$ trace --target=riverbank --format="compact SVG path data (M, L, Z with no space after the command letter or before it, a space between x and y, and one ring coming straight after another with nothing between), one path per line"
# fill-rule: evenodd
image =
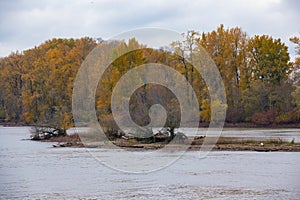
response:
M213 151L249 151L268 152L273 151L296 152L300 152L300 143L288 142L281 141L280 139L266 140L257 141L249 139L238 137L219 137L216 144L212 148ZM87 144L83 144L78 134L68 136L60 137L54 137L47 140L42 140L42 142L56 142L53 147L74 147L83 148L81 147L90 148L106 148L105 142L101 141L97 141L91 142ZM128 140L128 139L119 138L111 141L115 146L129 150L155 150L163 148L167 143L163 142L149 143L138 141L132 139ZM168 146L172 149L176 150L180 145L189 144L188 150L195 151L201 149L204 139L209 144L216 139L212 137L208 138L202 137L188 137L184 143L185 144L171 144Z
M224 124L224 128L267 128L265 129L270 128L300 128L300 122L290 123L275 123L266 125L262 125L256 124L252 122L243 122L233 123L225 122ZM31 126L36 126L36 125L21 123L8 122L0 121L0 126L10 126L14 127ZM204 128L209 127L209 123L207 122L200 122L199 125L199 127Z

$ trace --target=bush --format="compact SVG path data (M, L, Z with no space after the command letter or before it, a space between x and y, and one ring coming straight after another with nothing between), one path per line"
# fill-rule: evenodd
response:
M296 109L295 109L291 111L287 113L286 112L285 118L283 122L288 123L296 123L298 122L299 124L300 120L300 111L299 111Z
M113 140L117 138L120 138L125 135L125 133L119 129L117 128L108 127L104 127L103 129L104 133L108 138L109 140Z
M275 122L276 118L278 114L276 110L276 109L273 108L269 110L268 111L259 113L255 113L252 117L252 122L258 125L269 125Z

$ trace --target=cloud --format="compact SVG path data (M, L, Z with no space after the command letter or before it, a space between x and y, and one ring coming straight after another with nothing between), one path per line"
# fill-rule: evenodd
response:
M68 1L52 0L40 1L36 1L16 0L18 1L0 1L0 56L7 56L11 51L22 50L38 45L48 39L55 37L80 37L84 36L108 38L120 32L141 27L156 27L172 29L182 33L192 29L202 32L203 31L207 32L213 30L222 23L227 27L232 27L239 26L250 35L259 34L267 34L275 37L279 37L291 47L293 45L287 41L289 37L298 33L299 31L297 22L300 22L299 6L297 0L267 0L257 1L243 0L245 1L231 0L226 1L220 0L213 1L207 0L202 0L186 2L179 0L162 1L156 0L148 1L94 0L86 1L82 0ZM292 53L294 49L290 49Z

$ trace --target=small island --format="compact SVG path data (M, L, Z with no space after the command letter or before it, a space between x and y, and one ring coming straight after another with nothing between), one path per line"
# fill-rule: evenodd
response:
M42 129L39 129L40 133L32 135L31 139L43 142L57 143L52 145L55 148L65 147L86 148L105 148L105 144L108 140L114 144L116 148L122 148L128 150L140 151L149 150L157 150L162 148L166 145L170 145L175 150L182 145L189 145L187 150L195 151L199 151L201 148L205 139L207 144L210 145L209 141L213 141L217 140L217 143L213 145L212 150L215 151L246 151L269 152L277 151L300 152L300 143L295 143L294 139L288 142L283 141L279 138L275 139L263 139L259 140L248 139L241 137L222 137L216 138L212 137L200 136L195 137L187 136L184 133L180 132L175 133L173 137L177 136L175 141L171 144L169 144L172 137L169 129L164 129L146 138L135 137L132 135L126 135L117 131L111 131L111 135L104 141L99 141L95 140L92 144L85 144L80 140L80 135L75 133L70 135L64 134L60 135L56 134L57 130L49 128ZM53 134L49 131L55 132Z

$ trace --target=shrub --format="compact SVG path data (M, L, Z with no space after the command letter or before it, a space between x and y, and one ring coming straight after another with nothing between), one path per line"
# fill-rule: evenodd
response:
M259 113L255 113L252 117L252 122L258 125L269 125L275 122L276 118L278 114L275 108L273 108L269 110L268 111Z

